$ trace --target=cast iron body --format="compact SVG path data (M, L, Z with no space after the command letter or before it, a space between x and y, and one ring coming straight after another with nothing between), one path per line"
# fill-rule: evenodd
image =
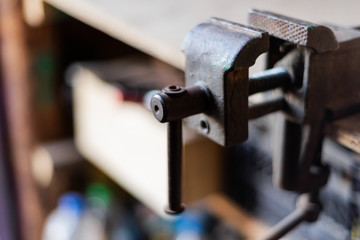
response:
M169 201L170 211L179 212L182 208L179 200L181 180L181 145L177 144L181 139L170 136L174 133L181 137L181 131L173 129L181 123L181 119L186 118L188 125L223 146L230 146L245 141L248 136L248 121L279 110L285 113L282 123L282 133L279 138L273 161L273 175L274 183L283 189L303 194L306 203L272 229L264 239L278 239L303 221L315 222L322 208L318 198L319 189L327 183L330 169L322 163L321 157L323 140L325 136L325 125L330 122L359 112L360 81L357 79L360 74L360 30L319 25L267 12L251 10L249 14L250 27L214 18L194 28L187 36L183 45L183 50L186 56L186 87L172 86L152 98L152 110L156 118L161 122L170 122L169 127L169 148L177 148L177 151L169 149ZM281 87L280 96L250 106L248 99L249 95ZM249 78L248 71L260 54L268 50L268 70Z

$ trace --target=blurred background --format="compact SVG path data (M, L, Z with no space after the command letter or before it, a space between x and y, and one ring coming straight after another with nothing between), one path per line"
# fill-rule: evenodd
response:
M262 118L252 123L250 140L246 144L225 149L184 127L184 162L183 199L189 209L179 217L169 217L164 214L167 196L166 126L157 122L149 109L149 99L155 91L171 84L184 84L184 56L181 50L181 43L190 29L212 16L247 24L247 11L252 8L270 11L318 23L330 23L353 28L360 24L358 13L360 5L357 1L232 1L215 1L187 0L179 2L160 0L149 1L105 0L0 0L0 239L58 240L81 239L256 239L295 207L295 194L280 191L271 185L271 154L274 117ZM291 234L288 239L358 239L360 231L357 205L349 202L351 185L359 182L340 167L334 170L334 177L323 196L326 200L324 216L312 227L302 226ZM354 153L332 141L327 156L331 158L359 158ZM256 72L263 68L262 56L250 72ZM334 156L333 148L344 154Z

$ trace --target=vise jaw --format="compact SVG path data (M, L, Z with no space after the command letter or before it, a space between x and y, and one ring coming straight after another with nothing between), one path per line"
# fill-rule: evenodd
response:
M360 60L360 30L333 26L324 26L279 15L273 13L251 10L249 14L249 25L268 31L270 35L270 48L268 56L268 67L279 66L285 67L289 71L288 62L303 62L302 72L297 73L302 76L301 85L283 91L287 106L283 110L287 116L283 124L284 132L275 148L273 170L274 183L281 188L302 193L316 191L326 184L329 174L329 169L321 163L322 142L326 134L325 125L337 120L359 112L360 82L358 78L360 74L359 64ZM285 54L280 51L284 46L292 46Z
M327 114L337 118L339 113L344 111L354 105L358 105L360 86L358 79L360 72L359 64L360 60L360 31L356 29L347 28L330 25L320 25L279 15L273 13L255 10L251 10L248 16L249 26L256 27L264 30L270 33L270 49L268 55L272 57L272 62L267 67L271 67L272 63L282 64L286 62L281 60L284 56L282 56L279 50L282 44L292 45L292 51L300 52L297 57L301 56L304 63L302 84L301 88L294 88L290 91L284 92L288 102L294 109L298 108L302 114L295 117L301 123L310 123L318 120L320 114ZM289 56L287 62L291 61Z
M253 65L259 55L267 51L269 46L269 36L267 32L257 29L215 18L211 18L208 22L200 24L190 31L184 41L182 48L186 56L185 75L186 87L198 85L204 88L211 103L207 111L196 115L190 116L187 120L188 125L197 130L219 144L225 146L230 146L245 141L248 137L248 93L249 67Z

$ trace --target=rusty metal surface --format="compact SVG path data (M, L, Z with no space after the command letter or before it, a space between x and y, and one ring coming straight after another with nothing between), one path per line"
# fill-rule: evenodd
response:
M248 118L247 114L248 104L248 68L255 63L257 57L268 49L268 35L266 32L218 19L211 19L206 23L200 24L191 31L187 36L184 42L183 47L186 57L186 68L185 75L187 87L197 85L205 85L209 90L214 100L213 106L208 112L187 118L187 123L193 128L204 134L214 141L224 146L229 146L246 140L248 135ZM202 130L205 122L208 127L206 133Z
M249 80L249 95L255 94L255 93L267 91L273 89L280 87L290 87L292 84L292 78L288 71L284 68L280 67L279 68L275 68L266 70L262 72L251 75L250 79Z

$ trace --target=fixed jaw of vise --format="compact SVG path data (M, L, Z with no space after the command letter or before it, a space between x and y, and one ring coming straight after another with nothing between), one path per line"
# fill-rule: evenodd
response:
M345 117L358 112L358 97L360 93L360 83L358 79L360 72L358 65L360 61L360 31L355 29L332 26L324 26L271 13L255 10L250 10L248 19L251 26L265 30L270 33L270 45L268 56L268 67L283 67L291 72L294 67L289 67L289 63L302 62L303 66L295 75L301 76L301 86L283 91L283 95L286 100L287 108L283 109L287 117L282 121L283 134L279 134L278 144L275 144L273 178L276 185L284 189L301 193L316 191L326 184L329 174L329 169L321 163L322 142L325 136L325 125L332 121ZM283 50L287 45L288 51Z
M269 32L271 44L268 55L268 67L283 67L290 72L294 70L289 63L303 63L303 68L297 68L297 75L302 77L301 83L295 88L283 89L283 95L286 101L286 108L282 109L287 116L281 120L283 134L278 134L278 143L275 147L273 162L273 180L274 184L285 190L302 193L297 209L291 214L275 225L264 239L269 240L278 239L284 235L303 221L312 222L316 221L322 209L319 199L319 191L327 182L330 172L329 167L323 164L321 157L323 140L326 134L325 126L333 121L358 113L360 86L358 79L360 72L359 64L360 60L360 30L331 26L323 26L267 12L251 10L249 14L249 25Z

